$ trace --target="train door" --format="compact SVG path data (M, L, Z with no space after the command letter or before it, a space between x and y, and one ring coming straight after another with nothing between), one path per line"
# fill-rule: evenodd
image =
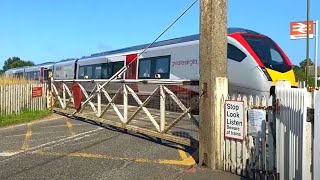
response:
M131 64L130 65L127 70L126 73L125 79L137 79L137 54L130 54L132 55L127 55L126 58L126 65L127 65ZM133 83L134 84L128 84L128 85L133 91L138 92L138 85Z
M131 54L126 56L126 65L129 65L130 63L130 67L128 67L126 74L125 79L137 79L137 54ZM132 62L133 61L135 62Z
M44 77L45 69L46 68L42 67L40 69L40 78L39 76L40 83L43 83L44 81Z
M48 68L46 68L44 69L44 73L43 77L44 81L48 81L49 79L50 77L51 79L52 73L52 69Z

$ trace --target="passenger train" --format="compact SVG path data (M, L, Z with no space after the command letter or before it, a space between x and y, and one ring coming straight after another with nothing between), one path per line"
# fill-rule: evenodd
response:
M268 96L274 93L274 89L275 83L279 80L289 80L292 87L297 87L292 65L289 59L280 47L269 37L265 35L251 30L240 28L228 28L227 44L227 72L229 84L229 93L235 93L255 95L263 95ZM199 34L189 36L161 41L154 44L140 56L138 60L133 62L124 76L117 78L126 79L164 79L177 80L181 79L195 81L199 81ZM23 72L28 76L29 69L34 68L39 71L41 77L48 78L41 75L41 72L46 69L53 72L53 79L60 80L87 79L108 79L124 66L132 62L138 55L149 44L145 44L126 48L99 53L77 59L72 59L64 60L51 64L45 68L38 66L9 70L6 74L17 74Z
M5 72L6 75L8 76L20 78L24 78L30 80L34 80L42 82L47 81L49 77L49 74L52 73L54 62L48 62L44 63L33 66L22 67L10 69Z

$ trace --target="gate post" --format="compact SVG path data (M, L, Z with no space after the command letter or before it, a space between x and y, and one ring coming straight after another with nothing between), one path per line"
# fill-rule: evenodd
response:
M228 90L227 75L227 0L201 0L200 5L200 15L201 13L200 23L200 84L199 84L201 92L200 105L199 109L200 113L199 138L199 164L215 170L223 170L222 153L223 148L222 148L221 143L223 136L223 130L221 130L221 124L223 124L223 120L221 116L222 110L221 105L223 97L227 94Z
M52 74L50 71L48 75L47 94L47 108L50 109L48 110L52 112L53 110L53 102L52 87L52 80L53 82Z

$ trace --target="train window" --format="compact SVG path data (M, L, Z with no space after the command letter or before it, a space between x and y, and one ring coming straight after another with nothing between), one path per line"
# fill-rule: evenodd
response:
M124 61L120 61L122 62L115 62L111 63L113 64L113 74L111 75L113 75L121 69L124 65Z
M120 69L124 67L124 61L119 61L121 62L115 62L111 63L113 64L113 74L111 75L113 75L119 71ZM121 75L116 78L121 79L123 78L123 75Z
M157 59L156 64L155 74L156 73L169 73L169 61L168 57L165 57Z
M112 71L112 66L110 64L106 63L105 63L103 64L102 65L102 79L109 79L111 77Z
M93 66L87 66L86 69L86 75L88 79L92 79L93 75Z
M138 74L140 79L154 79L158 78L163 79L168 79L170 75L169 64L170 66L170 56L165 56L161 57L157 57L142 59L140 59L139 64L139 74ZM160 76L160 77L158 76L159 74Z
M233 45L228 43L227 50L227 56L229 59L234 60L240 62L246 57L246 54L244 53L239 49Z
M84 68L83 66L79 68L79 79L83 79L85 74L85 66Z
M95 79L101 79L101 66L99 65L95 67L94 76Z
M291 68L285 60L283 55L280 50L270 38L266 37L245 36L243 36L244 38L248 43L259 58L261 60L265 67L281 72L286 72L291 69Z
M275 49L271 48L270 47L271 59L271 60L277 63L282 63L282 58L280 54Z
M151 59L146 59L142 60L142 58L139 63L139 78L150 78L151 64Z

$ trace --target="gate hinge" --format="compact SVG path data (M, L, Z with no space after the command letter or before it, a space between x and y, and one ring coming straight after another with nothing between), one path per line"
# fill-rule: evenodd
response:
M314 108L307 108L307 122L314 122Z

